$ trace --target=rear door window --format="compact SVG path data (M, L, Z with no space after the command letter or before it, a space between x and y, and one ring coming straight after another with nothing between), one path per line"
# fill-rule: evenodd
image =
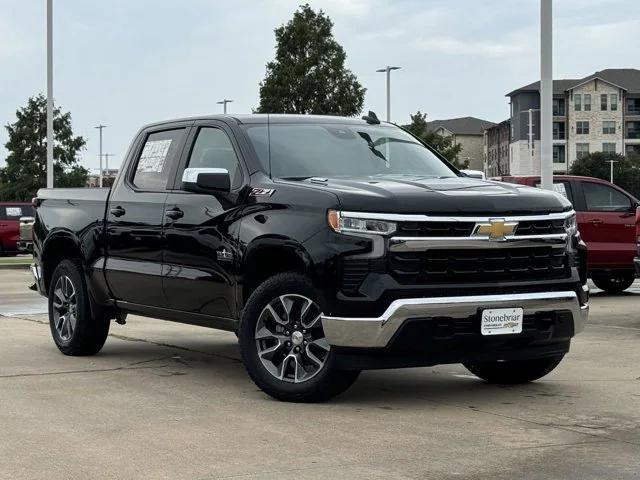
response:
M582 182L587 211L596 212L623 212L628 211L632 208L632 203L631 199L616 189L604 184L588 182Z
M139 156L133 176L132 182L134 186L140 189L154 191L166 189L171 170L177 157L180 153L179 148L182 144L185 129L176 129L159 132L155 132L148 135L143 148Z
M0 206L0 220L14 220L18 221L22 217L29 216L33 216L33 208L27 205L10 205L6 206Z

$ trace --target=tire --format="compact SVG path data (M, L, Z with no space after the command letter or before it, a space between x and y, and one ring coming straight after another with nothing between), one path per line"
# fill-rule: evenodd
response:
M558 356L535 359L499 362L467 363L463 364L470 372L489 383L507 385L528 383L540 379L556 368L565 355L558 355Z
M110 319L100 307L94 306L92 316L92 307L81 263L76 259L65 259L57 266L52 276L48 301L50 327L53 339L59 350L66 355L75 356L82 356L93 355L99 352L105 343L110 328Z
M600 276L592 278L592 280L599 289L611 294L617 294L621 293L633 284L635 277L634 273L630 272L628 273L611 274L610 276Z
M248 374L259 388L269 395L281 401L313 403L325 401L345 391L356 381L360 371L341 371L335 369L335 354L324 337L320 315L320 307L316 304L315 294L310 282L305 276L295 273L280 273L266 280L252 294L244 307L239 330L239 341L243 361Z

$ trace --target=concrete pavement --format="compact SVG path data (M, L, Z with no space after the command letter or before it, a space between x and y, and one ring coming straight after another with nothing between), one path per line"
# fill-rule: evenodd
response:
M51 341L45 314L16 313L44 307L41 299L25 289L29 276L3 270L0 274L0 314L14 313L0 318L0 479L98 479L102 478L197 479L232 478L297 479L355 478L370 479L606 479L640 478L640 292L616 296L594 293L591 324L573 343L572 350L557 370L543 380L527 386L499 387L483 384L458 364L432 368L365 372L352 389L329 403L318 405L285 404L270 399L256 388L244 371L233 334L131 316L126 326L113 325L103 352L94 357L76 358L62 356Z

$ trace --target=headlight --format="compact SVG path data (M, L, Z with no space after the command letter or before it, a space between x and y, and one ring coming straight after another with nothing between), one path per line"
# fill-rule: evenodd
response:
M572 236L576 234L578 230L577 223L576 215L575 213L571 215L572 216L566 218L564 223L565 231L566 231L568 235Z
M393 222L371 219L352 217L345 217L341 216L341 212L329 209L327 218L329 226L337 233L358 233L381 234L390 234L396 230L396 224Z

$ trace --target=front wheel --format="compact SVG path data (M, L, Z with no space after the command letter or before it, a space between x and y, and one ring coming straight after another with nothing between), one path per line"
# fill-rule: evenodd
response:
M55 344L62 353L73 356L92 355L100 351L106 340L110 325L110 318L98 307L94 308L93 316L89 295L80 261L75 259L68 259L62 261L55 269L51 281L48 300L50 328Z
M249 298L243 312L239 334L239 339L243 362L250 376L257 386L276 399L293 402L317 402L324 401L343 392L353 384L359 375L359 371L341 371L334 368L334 354L324 334L321 318L322 312L314 298L314 291L308 279L298 273L283 273L271 277L258 287Z
M540 379L556 368L565 355L559 355L552 357L526 360L502 361L475 363L464 363L464 366L473 374L490 383L507 385L508 384L519 384L531 382Z
M633 284L635 277L633 272L627 273L611 274L610 276L596 277L592 278L592 280L596 286L607 293L618 294L629 288Z

